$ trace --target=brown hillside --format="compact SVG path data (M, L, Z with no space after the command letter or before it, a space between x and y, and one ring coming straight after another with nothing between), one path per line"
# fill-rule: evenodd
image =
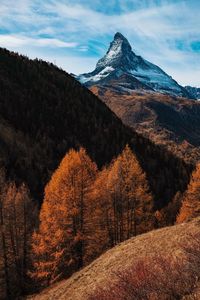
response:
M197 219L189 223L186 223L150 232L131 239L119 245L108 251L91 264L75 274L69 279L61 282L45 290L40 294L29 298L29 299L40 300L54 300L58 299L60 300L64 299L69 300L87 300L94 292L98 288L108 289L115 280L117 274L135 264L142 258L148 260L157 254L165 256L167 255L171 257L183 257L183 252L182 245L186 245L193 235L199 234L200 226L200 220Z

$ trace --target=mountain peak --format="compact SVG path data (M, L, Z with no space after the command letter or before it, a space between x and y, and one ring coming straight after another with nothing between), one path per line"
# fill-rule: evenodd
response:
M129 56L132 51L131 45L130 44L126 38L119 32L117 32L114 36L114 38L112 42L111 42L108 50L106 54L103 58L99 60L96 66L96 68L101 68L106 66L110 66L114 67L119 66L117 67L124 65L124 62L121 61L124 60L125 57Z
M114 40L119 39L123 40L127 40L120 32L116 32L114 36Z
M131 52L132 49L130 44L128 40L119 32L117 32L114 36L114 40L111 42L110 47L111 49L112 47L112 46L116 44L121 45L121 51L125 54L128 52L126 51Z
M144 59L140 56L135 54L132 50L131 46L129 42L120 32L116 32L112 41L109 46L108 50L104 56L97 62L95 70L89 73L80 75L76 78L88 86L101 83L102 84L108 84L112 80L117 79L120 86L124 86L127 90L128 85L130 87L129 81L131 77L132 79L131 90L133 86L137 89L142 86L146 89L149 89L157 92L169 94L177 96L191 97L188 92L160 68L159 67ZM138 80L140 84L138 84Z

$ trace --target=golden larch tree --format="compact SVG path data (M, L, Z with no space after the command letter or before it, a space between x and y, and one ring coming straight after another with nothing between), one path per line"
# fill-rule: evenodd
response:
M110 191L113 205L113 223L112 228L114 239L114 243L117 243L143 232L150 230L152 225L151 215L153 204L153 200L149 190L149 188L145 173L143 171L136 157L131 150L129 146L126 146L123 152L114 162L110 170L107 184Z
M104 167L102 171L98 172L95 182L94 182L90 191L89 198L88 212L87 215L90 218L87 222L90 234L89 233L89 238L86 249L86 258L88 262L89 262L97 257L113 245L112 240L112 233L109 234L109 229L111 228L110 219L110 213L112 210L112 205L110 197L110 192L107 184L108 176L110 169L105 167Z
M187 221L188 221L196 217L200 216L200 162L196 167L192 174L190 182L183 198L182 205L179 214L177 218L177 223L181 223Z
M138 234L152 229L153 224L152 219L152 215L153 201L145 174L139 164L137 159L129 147L127 145L122 154L118 156L116 160L113 161L109 168L100 172L94 184L93 188L94 190L92 196L95 208L94 213L97 219L95 228L99 228L101 234L97 234L104 237L102 246L95 248L103 251L103 249L111 247L116 244ZM99 243L100 246L101 241Z
M45 195L40 214L40 223L38 232L33 235L34 269L31 276L41 283L39 284L44 286L56 281L61 278L69 276L72 272L82 267L84 262L85 247L87 243L88 229L86 220L88 196L90 188L95 178L97 170L96 164L90 159L83 147L78 151L70 150L63 159L45 189Z

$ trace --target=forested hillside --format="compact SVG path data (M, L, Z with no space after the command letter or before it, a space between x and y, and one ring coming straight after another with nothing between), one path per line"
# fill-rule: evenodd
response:
M49 63L38 60L32 61L25 57L8 51L0 48L0 146L0 158L1 166L4 166L9 176L18 182L25 180L35 198L42 199L43 188L60 161L68 150L72 147L76 149L82 146L87 149L88 154L100 167L111 161L113 157L120 153L127 143L131 145L145 172L155 199L156 208L160 208L171 200L177 191L184 191L187 185L192 167L187 165L181 160L152 143L125 126L108 107L89 91L68 74Z

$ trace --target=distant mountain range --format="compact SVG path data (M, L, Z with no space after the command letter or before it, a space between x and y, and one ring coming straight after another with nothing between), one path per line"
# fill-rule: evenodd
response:
M111 43L106 55L97 62L95 70L89 73L82 74L76 77L79 81L88 87L93 85L110 86L115 87L115 89L125 93L135 90L143 90L156 92L189 98L194 98L194 93L190 93L190 91L180 85L170 76L164 72L161 68L139 56L134 53L128 41L121 33L117 32L114 37L114 39Z
M188 92L194 99L200 100L200 88L188 86L185 86L185 88Z

